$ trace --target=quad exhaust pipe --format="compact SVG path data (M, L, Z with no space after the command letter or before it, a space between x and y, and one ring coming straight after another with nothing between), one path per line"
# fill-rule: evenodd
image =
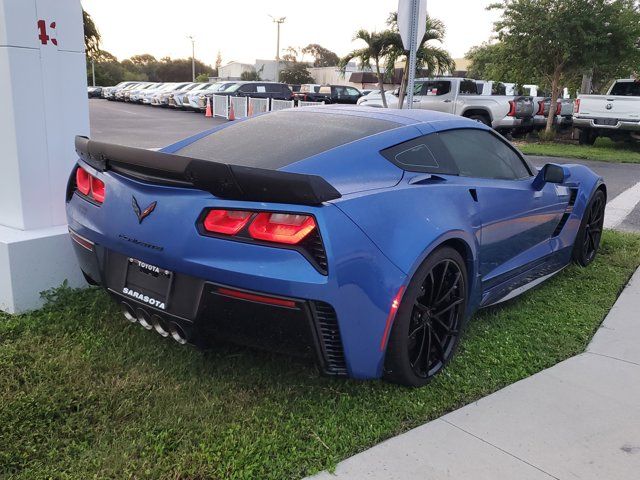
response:
M170 337L178 343L184 345L188 343L188 335L184 327L175 322L167 321L156 314L151 315L146 311L141 308L135 308L127 302L122 302L121 305L124 317L131 323L138 323L147 330L154 330L160 335L165 338Z

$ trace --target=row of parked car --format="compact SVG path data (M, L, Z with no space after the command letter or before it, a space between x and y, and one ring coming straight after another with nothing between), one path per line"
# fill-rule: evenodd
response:
M164 83L142 82L123 82L113 87L90 87L89 92L90 97L100 96L108 100L120 101L166 107L204 111L208 100L214 95L221 95L258 98L267 98L279 100L297 100L330 103L355 104L363 96L363 92L351 86L333 85L287 85L282 83L261 81L224 81L212 83L176 82Z
M190 110L205 111L209 99L215 95L221 95L331 103L356 104L365 107L383 108L382 94L385 94L387 107L397 108L399 101L399 90L381 91L362 91L352 86L311 84L293 85L262 81L223 81L212 83L175 82L165 83L141 82L123 82L113 87L89 87L89 97L101 96L105 99ZM544 128L550 113L551 98L535 85L523 85L517 93L515 85L496 82L453 77L419 78L415 83L413 107L455 114L481 122L505 134L516 134ZM561 128L576 127L579 131L579 139L581 144L592 144L598 136L640 138L640 80L622 79L614 83L606 96L583 95L576 100L562 98L558 100L554 123Z

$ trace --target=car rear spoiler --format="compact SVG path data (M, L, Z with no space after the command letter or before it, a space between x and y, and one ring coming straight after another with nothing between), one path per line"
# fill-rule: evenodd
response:
M207 191L220 198L238 200L314 205L339 198L341 194L321 176L302 174L234 165L137 148L95 141L82 136L75 136L75 149L81 159L98 171L110 170L150 182L198 189Z

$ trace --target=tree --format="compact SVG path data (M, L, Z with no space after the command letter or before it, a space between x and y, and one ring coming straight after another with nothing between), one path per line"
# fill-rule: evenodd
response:
M442 43L446 32L444 24L439 20L427 16L425 34L419 43L416 58L416 70L425 70L428 76L450 72L455 69L455 63L448 52L440 47L435 46L430 42L437 42ZM399 109L403 106L409 75L409 51L404 48L397 24L397 12L392 12L387 21L391 29L389 52L387 59L387 72L392 73L396 62L403 56L405 60L405 65L399 93Z
M338 61L339 68L344 73L349 62L354 59L358 60L361 65L371 68L371 62L373 61L378 81L378 86L382 97L383 107L387 108L387 103L384 88L384 83L385 75L381 68L381 64L384 57L388 55L390 47L392 43L391 38L392 32L388 31L380 32L371 32L361 29L355 35L354 40L362 40L367 46L354 50Z
M252 69L247 71L242 71L240 79L243 81L260 81L261 79L261 74L263 70L263 66L261 69L257 71L253 67Z
M280 72L280 80L285 83L292 84L298 84L313 83L314 79L309 72L307 64L300 62L292 62Z
M300 50L303 55L307 54L311 55L314 59L313 67L329 67L338 65L340 59L336 53L323 47L318 44L310 44Z
M83 21L84 33L85 51L88 57L94 59L99 54L101 37L99 32L91 16L83 8Z
M298 51L295 47L289 46L283 51L285 52L282 58L283 61L292 63L297 62L298 52Z
M209 75L205 73L200 73L196 78L196 82L202 83L204 82L208 82L209 80Z
M222 65L222 58L220 50L218 50L217 57L216 56L214 75L212 76L218 77L219 75L220 69Z
M626 61L628 57L637 58L640 33L640 14L635 0L501 0L488 8L502 10L502 18L496 22L494 28L504 48L504 53L514 64L516 71L529 70L531 76L544 78L551 86L551 105L546 127L547 133L552 130L561 81L579 74L590 68L615 65Z

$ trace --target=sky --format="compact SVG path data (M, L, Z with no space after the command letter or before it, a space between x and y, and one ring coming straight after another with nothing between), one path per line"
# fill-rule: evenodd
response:
M136 54L149 53L157 57L187 58L191 56L191 41L186 37L190 35L195 38L196 58L208 64L214 64L217 52L221 52L223 64L236 61L254 64L255 59L273 59L276 53L276 27L269 15L287 18L281 29L281 49L291 46L300 47L316 42L341 56L362 45L351 40L358 29L383 30L388 13L397 9L398 0L323 0L317 1L289 0L180 0L176 2L164 0L81 0L83 7L93 18L102 36L102 48L122 60ZM492 34L492 26L498 15L496 11L486 12L486 6L494 0L427 0L428 14L443 21L447 30L444 46L454 58L462 58L469 48L489 39Z

